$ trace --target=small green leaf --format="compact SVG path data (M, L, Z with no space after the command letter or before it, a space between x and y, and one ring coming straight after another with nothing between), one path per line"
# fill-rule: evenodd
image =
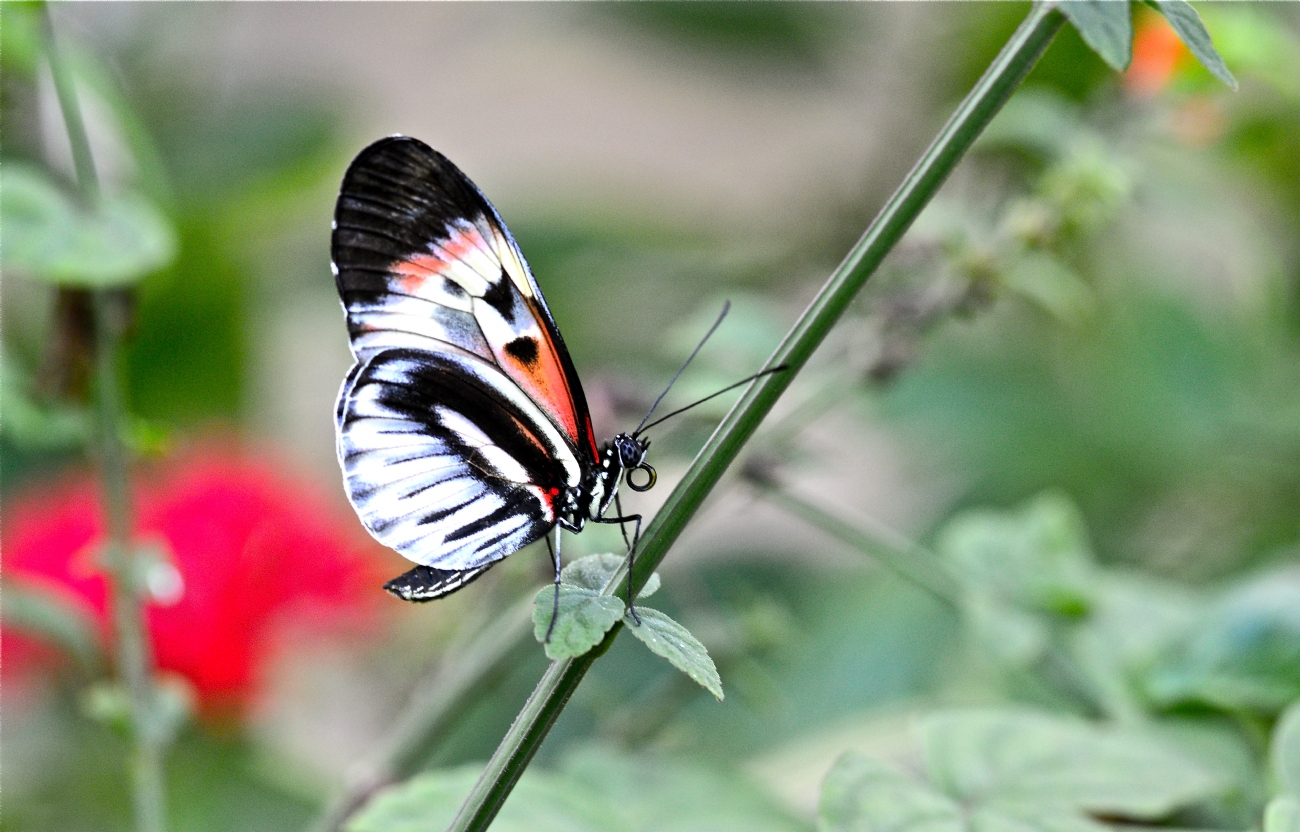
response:
M1287 708L1277 722L1274 728L1270 745L1270 762L1281 793L1300 800L1300 702L1296 702Z
M1024 711L944 711L930 716L921 725L931 780L948 795L961 801L976 799L999 804L1004 814L1009 806L1038 803L1090 813L1146 820L1162 818L1173 811L1217 794L1224 784L1196 763L1149 735L1098 727L1079 721Z
M1062 0L1056 5L1078 31L1084 41L1116 71L1124 71L1131 62L1133 33L1130 6L1128 0Z
M624 557L609 553L602 553L587 556L574 561L564 567L561 576L561 583L599 592L625 561ZM654 593L660 586L660 579L657 572L653 574L637 597L644 598Z
M130 695L124 685L114 680L94 682L82 691L79 698L79 703L82 713L88 718L123 734L129 736L131 731L132 717Z
M1161 705L1170 706L1185 703L1199 703L1230 710L1245 709L1276 713L1300 697L1300 571L1285 567L1254 578L1225 592L1202 616L1184 645L1151 673L1147 681L1147 693Z
M1030 829L1036 832L1109 832L1110 827L1091 818L1050 801L1013 801L993 800L977 806L971 813L968 827L973 832L1025 832Z
M625 559L611 553L602 553L589 555L575 560L564 567L561 574L561 582L575 587L593 590L599 592L624 561Z
M885 764L854 752L847 752L839 757L823 782L818 811L818 832L868 832L872 830L910 830L914 832L963 832L966 827L961 806L926 783L920 782Z
M1291 796L1282 796L1271 800L1265 809L1262 828L1264 832L1300 832L1300 800Z
M626 608L622 600L613 596L602 596L598 591L562 584L559 588L559 614L549 640L546 639L555 603L555 585L544 588L537 593L534 603L535 638L544 643L546 655L553 660L582 656L598 644L623 615Z
M1185 0L1154 0L1153 5L1162 14L1199 62L1213 75L1232 89L1237 90L1239 84L1214 46L1210 34L1195 9Z
M658 571L651 574L645 585L637 596L638 600L646 598L654 594L661 587L661 580Z
M654 653L668 659L672 664L710 692L720 701L724 698L720 677L715 665L704 646L684 627L662 612L650 608L638 607L637 612L642 621L639 625L628 615L622 617L627 628Z
M611 809L586 789L576 788L566 778L534 768L526 771L491 826L495 832L615 832L625 828ZM399 785L380 791L346 825L347 832L420 832L447 828L481 772L480 766L471 765L454 769L425 772Z
M5 265L40 280L88 289L128 285L169 264L175 256L176 236L166 218L149 202L135 193L104 197L93 214L74 205L44 172L30 166L14 164L5 166L0 201L0 218L6 230L4 257Z
M939 533L938 550L959 568L961 576L977 590L989 591L1005 600L1030 609L1078 618L1089 610L1092 578L1092 557L1082 519L1074 505L1065 496L1049 491L1012 513L978 509L963 513L947 523Z
M1036 304L1045 311L1067 324L1078 325L1088 318L1097 306L1091 289L1076 272L1056 257L1044 252L1030 252L1017 259L1002 277L1003 283L1006 287Z
M7 353L0 349L0 399L3 403L3 418L0 422L0 433L20 448L36 450L52 450L80 447L93 435L90 415L83 409L59 405L41 405L28 394L29 383L27 377Z

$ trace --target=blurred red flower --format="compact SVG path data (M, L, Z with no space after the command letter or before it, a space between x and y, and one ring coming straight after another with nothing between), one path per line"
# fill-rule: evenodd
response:
M1164 90L1171 80L1179 66L1190 58L1190 52L1172 27L1161 14L1147 9L1139 16L1133 43L1132 62L1122 78L1125 88L1139 97L1149 98Z
M287 475L268 462L227 447L189 452L156 466L136 481L136 541L164 543L182 579L176 596L148 605L147 618L159 668L181 674L192 683L206 711L238 710L253 697L258 669L273 648L276 635L286 623L323 630L369 622L382 578L374 545L312 485ZM3 515L5 581L57 594L80 606L98 622L106 645L110 634L106 580L93 561L105 530L96 482L83 474L57 486L10 499ZM26 650L16 638L5 639L19 650L4 657L22 658Z

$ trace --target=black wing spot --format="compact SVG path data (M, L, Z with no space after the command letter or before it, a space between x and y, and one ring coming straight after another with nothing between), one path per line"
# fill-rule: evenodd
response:
M537 341L533 338L524 336L514 339L505 345L504 350L507 354L528 366L532 366L537 360L539 353Z
M513 324L515 320L515 299L511 279L503 267L499 280L490 284L482 299L500 313L507 323Z
M468 294L462 286L449 278L443 277L444 289L449 296L461 299L468 297Z

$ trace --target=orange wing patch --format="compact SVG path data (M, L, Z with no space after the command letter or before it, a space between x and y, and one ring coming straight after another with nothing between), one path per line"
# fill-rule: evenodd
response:
M466 222L448 228L448 236L430 249L389 265L389 291L425 299L455 309L471 312L496 363L519 387L543 409L576 447L594 444L578 420L570 385L527 276L524 266L502 234L492 227L486 235L477 224Z
M531 303L526 303L531 319L526 327L516 327L517 336L505 341L489 338L489 344L500 366L555 422L577 447L582 442L569 384L555 349Z

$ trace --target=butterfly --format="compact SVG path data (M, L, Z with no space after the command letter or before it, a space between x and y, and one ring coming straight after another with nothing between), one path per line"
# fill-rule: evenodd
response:
M332 268L345 312L354 364L342 384L336 407L337 449L348 498L371 536L418 565L384 585L389 592L407 601L429 601L460 589L507 556L558 528L579 533L587 522L636 525L629 553L640 534L641 515L622 515L618 502L619 482L641 492L655 485L656 471L645 461L650 442L634 431L597 445L586 399L572 361L531 270L498 213L478 188L450 160L417 139L392 135L363 148L346 171L337 202L332 233ZM551 554L559 581L559 531Z

